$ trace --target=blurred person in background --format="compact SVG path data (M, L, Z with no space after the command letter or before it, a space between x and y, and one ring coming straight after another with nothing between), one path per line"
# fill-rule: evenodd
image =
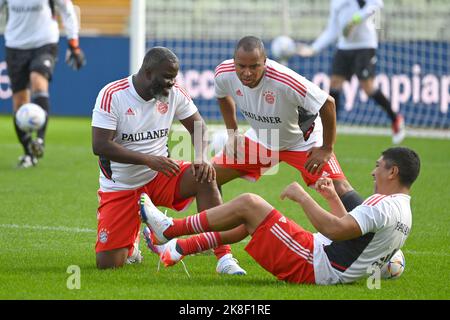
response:
M66 57L66 63L75 70L79 70L85 63L85 57L79 46L78 34L79 30L79 23L71 0L0 0L0 9L7 5L7 23L4 35L5 39L5 53L8 72L13 93L13 110L15 131L24 151L24 155L19 158L18 168L27 168L35 166L44 153L45 137L50 109L49 86L57 59L58 52L59 30L56 14L56 8L61 16L68 40L68 47ZM17 125L15 119L15 114L22 105L30 102L35 103L44 109L47 114L44 126L38 130L36 139L33 139L31 134L20 129Z
M376 61L377 63L376 51L378 44L377 34L373 18L374 14L384 6L383 0L330 0L330 13L327 27L317 39L310 45L302 44L298 46L298 54L303 57L311 57L337 41L337 50L333 59L330 88L330 95L335 99L337 116L339 111L339 102L344 81L349 80L355 73L358 78L361 87L367 95L375 101L387 114L392 123L392 144L398 144L402 142L405 136L404 119L402 115L393 111L390 102L378 87L376 88L374 82Z

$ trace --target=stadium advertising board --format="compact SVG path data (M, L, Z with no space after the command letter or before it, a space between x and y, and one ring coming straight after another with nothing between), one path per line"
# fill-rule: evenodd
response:
M441 56L438 61L450 61L450 47L448 42L417 41L405 43L385 42L380 44L378 59L376 82L391 101L395 111L400 110L405 116L407 125L421 127L450 128L450 64L435 64L433 57L416 55L410 52L438 52ZM51 88L52 114L60 115L90 116L98 91L108 82L125 77L128 73L129 56L128 39L121 37L83 37L80 41L88 59L86 68L77 73L64 66L65 39L61 39L59 58ZM234 41L170 40L157 40L148 42L147 46L163 45L172 49L180 58L181 66L178 82L187 89L205 118L213 120L221 119L220 112L214 97L214 69L221 62L232 57ZM344 85L344 107L350 112L342 113L341 122L348 123L357 123L365 125L387 125L389 121L379 108L375 107L358 85L358 80L354 77ZM333 50L330 48L316 57L305 59L294 57L289 60L289 66L328 91L329 85L329 74ZM11 109L11 94L4 56L4 51L0 51L0 113L9 113ZM4 46L3 37L0 41L0 46ZM195 50L185 50L185 48L195 48Z

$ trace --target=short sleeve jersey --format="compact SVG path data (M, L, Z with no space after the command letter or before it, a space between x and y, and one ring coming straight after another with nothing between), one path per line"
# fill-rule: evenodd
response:
M92 117L92 126L115 131L114 142L128 149L147 154L159 156L168 156L168 134L174 118L181 120L185 119L196 113L197 109L187 92L176 83L170 90L167 103L155 100L146 101L139 96L133 85L132 76L110 83L101 90L97 98ZM135 189L146 184L156 176L157 172L152 170L148 166L114 162L100 156L99 162L100 168L100 191L114 191Z
M280 150L303 151L308 149L312 146L322 144L322 126L319 111L329 95L311 82L292 70L270 59L266 59L265 72L259 84L254 88L250 88L242 84L235 71L234 59L223 61L215 70L215 93L217 98L222 98L226 96L231 96L251 127L246 133L247 137L262 144L272 150Z
M316 282L323 284L353 282L368 276L371 267L382 267L392 256L395 252L403 246L410 232L412 224L412 215L410 205L410 196L405 194L382 195L374 194L349 213L357 222L363 235L355 239L343 241L323 241L324 237L320 234L315 234L315 260Z
M22 49L34 49L49 44L58 43L59 37L59 29L57 20L52 11L49 0L0 0L0 10L4 2L8 4L8 19L5 31L5 43L7 48ZM78 38L79 25L72 1L66 0L55 0L53 2L61 17L68 39Z

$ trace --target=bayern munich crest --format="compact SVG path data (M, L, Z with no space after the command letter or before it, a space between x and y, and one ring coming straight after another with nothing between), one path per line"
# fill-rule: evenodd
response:
M105 229L101 229L101 230L98 237L100 243L104 243L103 244L107 242L108 240L108 234L109 232Z
M269 91L265 91L263 94L264 97L266 102L269 104L274 104L275 100L275 96L273 92Z
M157 101L156 103L156 107L159 113L161 114L165 114L168 110L168 104L160 101Z

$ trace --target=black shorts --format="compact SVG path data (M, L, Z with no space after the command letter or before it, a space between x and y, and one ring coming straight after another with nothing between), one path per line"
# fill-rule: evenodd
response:
M376 50L372 48L366 49L344 50L338 49L333 58L332 75L336 75L343 76L346 80L350 80L353 74L357 75L358 79L363 80L375 77L375 67L377 60L376 54Z
M15 49L6 47L6 59L7 67L13 93L26 89L29 85L30 72L34 71L40 73L50 81L52 76L57 59L58 49L57 44L49 44L38 48L32 49Z

